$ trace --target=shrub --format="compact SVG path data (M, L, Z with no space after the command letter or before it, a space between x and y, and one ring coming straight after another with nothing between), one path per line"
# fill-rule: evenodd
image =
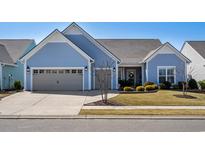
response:
M132 82L129 80L119 80L120 87L131 86L132 86Z
M201 88L201 89L205 89L205 80L200 81L198 82Z
M191 79L188 81L188 85L190 89L198 89L198 87L197 83L195 79Z
M125 91L132 91L133 90L132 87L129 87L127 86L122 89Z
M174 84L173 86L172 84L172 88L175 89L179 89L179 88L178 84Z
M144 91L145 87L144 89L144 86L137 86L136 89L136 91Z
M170 89L171 85L172 84L168 81L164 81L163 83L165 84L165 89Z
M17 79L14 83L14 86L15 90L21 90L22 86L21 88L21 82L18 80Z
M165 87L166 87L164 83L160 83L159 85L160 89L165 89Z
M145 86L145 91L157 90L156 89L156 85L149 85Z
M179 89L183 89L183 85L184 81L180 81L179 83L178 81L178 87Z
M154 85L154 82L153 82L148 81L144 83L144 87L146 87L148 85Z
M166 82L160 83L159 87L160 85L160 89L170 89L171 85L172 84L168 81L164 81Z

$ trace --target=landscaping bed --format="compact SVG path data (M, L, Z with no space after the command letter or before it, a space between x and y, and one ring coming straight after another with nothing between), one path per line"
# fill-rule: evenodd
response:
M13 91L0 91L0 100L3 98L8 96L17 92L18 91L13 90L15 91L11 90Z
M203 109L117 109L119 110L113 109L83 109L80 111L80 115L162 115L166 116L170 115L174 116L185 115L205 116L205 110Z

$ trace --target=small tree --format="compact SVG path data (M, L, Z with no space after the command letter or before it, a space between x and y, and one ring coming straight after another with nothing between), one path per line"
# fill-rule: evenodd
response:
M109 70L113 71L112 70L111 68L112 68L114 63L109 63L111 62L106 61L104 64L99 67L98 65L98 69L99 73L95 75L96 78L99 83L99 88L101 95L102 102L106 104L108 103L108 94L109 90L110 86L109 88L110 82L109 84L110 80L110 75Z

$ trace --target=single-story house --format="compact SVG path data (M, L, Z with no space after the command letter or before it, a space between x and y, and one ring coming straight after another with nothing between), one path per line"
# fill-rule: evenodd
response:
M181 51L185 56L191 60L191 62L188 66L187 69L187 73L190 78L193 78L198 81L205 80L205 41L186 41L183 46L181 50Z
M169 81L173 84L176 84L177 82L186 80L187 76L186 68L190 60L181 53L169 43L162 44L158 39L95 39L89 34L75 23L73 23L61 32L56 29L20 59L23 64L24 62L24 86L25 90L86 90L99 89L99 82L98 78L101 74L102 70L106 70L109 77L109 85L110 89L119 89L118 80L121 79L132 80L134 84L142 84L147 81L151 81L158 84L165 81Z
M31 50L31 48L35 46L35 41L30 39L0 39L0 89L2 90L9 89L13 88L14 81L16 80L20 80L22 85L25 84L22 82L24 82L23 78L24 66L19 60L20 57L27 52Z

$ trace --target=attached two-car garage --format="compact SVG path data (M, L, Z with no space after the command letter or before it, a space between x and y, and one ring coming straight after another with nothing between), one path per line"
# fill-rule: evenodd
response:
M83 90L83 69L33 69L32 72L32 81L33 79L32 85L33 83L32 89L35 91L48 91L73 90Z

